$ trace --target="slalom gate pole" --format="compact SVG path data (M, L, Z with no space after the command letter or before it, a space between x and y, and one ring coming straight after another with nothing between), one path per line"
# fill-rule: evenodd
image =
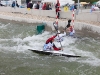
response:
M74 25L75 13L74 8L73 10L72 19L72 26L74 29Z
M63 47L62 47L61 41L60 41L61 48L63 52ZM58 19L56 20L56 22L58 26ZM56 30L58 34L58 30ZM59 34L57 36L59 37ZM59 39L61 39L59 38Z

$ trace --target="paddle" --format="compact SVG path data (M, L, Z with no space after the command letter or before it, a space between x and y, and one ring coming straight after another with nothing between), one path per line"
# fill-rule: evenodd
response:
M58 31L58 26L56 22L57 21L53 22L53 25L56 31Z
M58 23L55 22L54 21L53 25L57 33L58 34ZM62 46L61 41L59 41L61 46L62 51L63 51L63 47ZM56 36L60 37L59 36L59 35ZM58 20L56 21L58 22ZM61 38L59 38L59 39L60 39Z
M62 51L63 51L63 46L62 48L61 40L60 43ZM59 38L59 35L58 36Z

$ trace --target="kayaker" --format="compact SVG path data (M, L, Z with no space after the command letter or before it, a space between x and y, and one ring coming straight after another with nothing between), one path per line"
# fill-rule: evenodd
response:
M55 35L53 36L48 39L43 47L44 52L46 50L53 50L57 51L61 50L61 48L57 48L53 42L54 42L54 38L58 35Z
M74 28L71 24L70 25L71 21L69 18L67 26L65 28L66 31L68 31L68 35L71 36L73 36L75 32Z
M71 27L70 25L69 30L69 36L74 36L75 31L72 25Z
M56 35L55 40L58 42L62 42L63 41L63 37L67 36L66 35L66 32L64 30L62 34L58 29L57 33L57 37Z
M69 18L67 26L65 27L66 29L70 27L71 23L70 25L71 21Z

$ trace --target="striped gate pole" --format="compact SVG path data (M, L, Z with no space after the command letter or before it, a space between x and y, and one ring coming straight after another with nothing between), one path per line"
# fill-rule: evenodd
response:
M72 20L72 25L74 28L74 25L75 13L74 9L73 8Z
M58 25L58 17L56 20L56 24Z
M75 33L74 25L75 15L75 10L73 9L72 19L72 23L73 33Z

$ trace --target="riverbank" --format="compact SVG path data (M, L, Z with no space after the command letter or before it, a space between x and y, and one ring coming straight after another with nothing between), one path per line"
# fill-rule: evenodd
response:
M0 15L6 16L17 17L23 18L26 19L30 19L41 20L41 22L48 21L52 21L52 22L56 21L56 18L48 17L37 15L25 14L19 13L15 12L17 13L5 12L0 12ZM99 26L100 26L100 22L87 21L81 20L75 20L75 22L80 22L94 25ZM66 23L68 19L59 19L59 22L63 21L61 22L65 21L64 22L66 21Z
M29 13L25 14L25 13L18 12L16 11L12 13L10 10L10 12L4 11L1 12L0 10L0 18L3 19L11 20L23 22L32 23L46 23L47 25L46 30L52 31L50 30L55 30L53 26L53 22L56 21L56 18L52 17L45 16L46 15L44 12L44 16L41 15L37 15ZM81 16L79 18L79 19L75 19L75 21L74 26L75 30L83 30L85 34L86 29L87 30L93 32L100 33L100 23L97 19L96 21L93 20L97 18L95 14L98 13L99 15L99 12L94 12L90 14L89 12L84 12L79 14L82 14L77 16ZM66 24L67 26L67 20L70 18L62 18L58 20L59 29L60 28L65 28ZM68 14L66 15L71 17L73 15L69 15L72 13L66 13ZM91 15L95 17L93 19L92 17L90 21L89 19ZM41 11L39 10L37 10L33 13ZM84 18L80 19L82 16ZM21 9L20 11L22 11ZM47 11L46 12L47 14ZM86 16L87 15L89 16ZM85 19L84 17L85 16Z
M78 59L76 58L70 58L51 56L40 55L33 53L27 49L35 49L42 50L43 46L47 38L50 37L56 33L54 33L44 32L44 33L39 35L35 35L35 27L33 23L31 23L31 25L25 23L17 21L3 20L3 22L0 20L0 58L0 75L37 75L41 74L42 75L68 75L78 75L82 74L89 75L99 75L100 61L100 40L98 37L100 37L100 36L96 37L97 39L93 38L89 36L89 35L91 34L86 32L86 33L84 36L82 31L79 33L85 37L75 38L67 37L69 36L64 37L64 41L61 43L63 47L63 52L70 54L76 55L80 55L83 57ZM55 43L57 47L61 47L60 43L55 42ZM94 36L98 34L93 35L92 33L91 35ZM90 37L85 36L87 35ZM55 62L56 64L56 65L54 64ZM26 24L25 26L24 23Z

